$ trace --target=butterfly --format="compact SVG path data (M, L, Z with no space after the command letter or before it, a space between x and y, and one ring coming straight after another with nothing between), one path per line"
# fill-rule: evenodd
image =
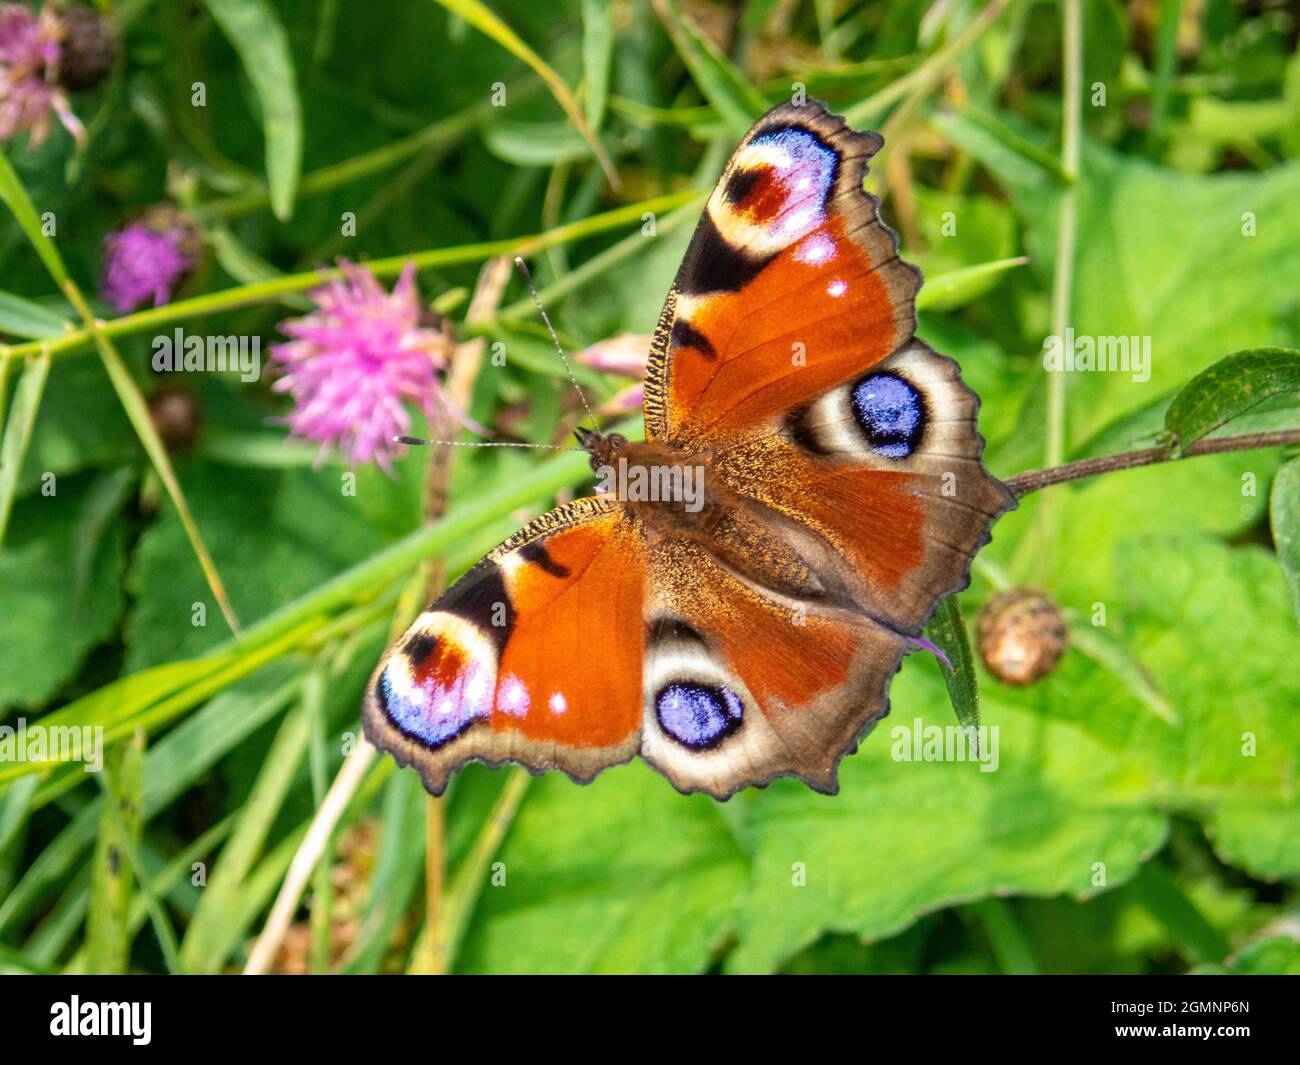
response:
M939 599L968 585L970 561L1015 497L983 467L977 396L962 382L957 364L914 337L920 272L899 258L898 240L863 187L868 161L884 143L878 134L853 130L819 103L776 105L744 136L712 193L657 321L644 381L644 443L581 428L576 436L613 490L575 499L532 521L490 553L426 610L380 661L364 697L363 722L369 741L420 772L428 791L438 795L466 762L519 763L535 773L558 768L579 783L639 755L683 793L702 791L720 799L787 774L833 795L840 761L888 710L888 686Z

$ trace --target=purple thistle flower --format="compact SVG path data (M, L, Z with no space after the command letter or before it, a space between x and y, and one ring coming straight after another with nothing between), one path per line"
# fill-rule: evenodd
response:
M404 267L391 293L387 292L367 269L343 260L339 265L342 276L309 293L318 306L311 314L282 322L278 329L292 340L271 346L271 358L282 370L273 390L290 393L296 406L287 421L293 435L320 442L322 459L328 446L337 445L355 466L372 460L391 474L391 456L401 451L394 438L408 433L412 424L405 403L414 404L430 419L439 408L454 415L441 388L438 373L448 368L451 343L447 333L426 326L412 262Z
M72 111L63 90L56 81L58 65L62 55L63 26L53 8L47 5L38 16L24 3L0 3L0 142L7 141L23 130L29 131L31 146L42 144L49 132L49 116L52 111L78 142L84 141L84 129Z
M104 267L101 289L102 296L120 314L128 313L151 301L156 306L169 302L181 278L196 265L184 251L188 236L179 225L159 230L141 221L111 233L105 238Z

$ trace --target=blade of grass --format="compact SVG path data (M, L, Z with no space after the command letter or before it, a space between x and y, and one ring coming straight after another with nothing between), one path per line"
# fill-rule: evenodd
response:
M111 382L136 433L178 512L180 520L208 584L232 632L239 635L239 624L222 579L195 523L166 449L149 413L147 403L112 343L106 335L75 284L69 281L63 287L70 301L89 327Z
M0 546L2 548L22 466L31 438L50 367L50 355L47 349L26 367L18 381L8 417L5 423L3 441L0 445Z
M532 778L526 770L517 767L512 769L476 839L473 848L458 868L442 912L443 928L439 938L444 954L441 960L441 971L450 972L454 966L462 940L485 882L488 865L499 849L522 802Z
M1132 882L1132 888L1148 912L1164 927L1186 952L1191 961L1201 963L1222 961L1231 951L1230 944L1218 929L1214 927L1166 869L1154 859L1143 864Z
M478 0L436 0L440 4L495 41L533 69L544 82L566 115L588 144L614 191L621 191L621 182L605 149L588 123L572 92L557 72L551 67L498 16Z
M309 762L314 809L318 812L326 796L329 784L327 777L327 726L325 700L326 677L323 669L318 662L307 672L303 682L303 699L310 725ZM328 972L330 964L333 895L331 873L332 838L327 839L314 873L310 912L311 922L310 972L318 974Z
M309 722L306 707L300 703L284 720L264 759L250 794L244 802L230 838L223 848L196 912L183 938L180 955L185 971L201 973L216 973L224 960L229 928L242 905L240 898L306 752L309 736Z
M65 266L55 244L44 231L42 223L34 204L18 176L4 154L0 151L0 199L7 205L58 286L62 287L68 278Z
M69 327L70 322L65 318L37 303L7 292L0 292L0 331L21 338L38 340L60 335Z
M273 213L283 221L291 217L301 168L302 142L302 121L295 66L285 30L274 10L265 0L203 0L204 4L236 51L257 97L265 142L265 168Z
M579 240L625 226L641 227L644 213L658 214L672 210L698 198L695 190L684 190L621 207L537 234L446 248L438 248L368 261L365 266L377 278L395 277L409 262L421 269L484 261L491 258L520 255L526 257L553 246ZM178 301L98 323L100 331L110 338L171 326L182 321L280 299L284 294L305 291L342 276L336 268L321 268L283 276ZM12 360L39 355L46 347L54 359L81 350L93 342L93 331L87 326L46 341L32 341L10 346L0 345L0 358Z
M584 109L588 125L594 131L598 131L603 121L607 103L614 43L613 12L611 6L601 0L581 0L581 11L583 27Z
M212 700L204 709L170 732L145 753L143 815L145 823L171 803L216 762L281 710L299 687L287 664L269 668L266 678L246 691L230 691ZM55 884L71 870L82 850L93 842L100 817L98 798L81 811L37 856L12 892L0 904L0 934L22 919L35 907L46 901Z
M127 852L134 852L141 828L143 782L144 734L138 731L132 739L114 748L104 768L101 783L104 793L92 868L91 893L86 936L88 971L98 974L119 974L126 972L129 954L128 917L134 886L134 871Z
M682 12L672 0L652 0L652 5L698 89L725 120L732 133L739 135L746 131L769 107L767 100L710 38L703 34L691 19Z
M939 667L948 690L951 704L961 726L968 729L978 729L980 723L978 689L971 646L956 594L945 597L939 602L926 630L930 637L951 661L952 669L946 669L940 661Z

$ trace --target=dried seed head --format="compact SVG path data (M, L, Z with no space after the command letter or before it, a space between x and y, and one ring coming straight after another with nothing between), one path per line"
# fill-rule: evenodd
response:
M166 385L153 392L147 402L151 419L168 452L173 454L187 452L198 439L202 428L202 411L197 399L189 390L175 385Z
M1029 589L1011 589L990 599L981 610L978 621L978 645L981 658L990 672L1007 685L1026 685L1038 682L1053 672L1068 646L1068 632L1065 621L1056 605L1045 594Z
M58 68L58 80L66 89L79 92L93 89L108 75L115 63L118 53L118 38L113 22L89 6L81 4L72 4L62 9L59 14L63 29L62 52Z

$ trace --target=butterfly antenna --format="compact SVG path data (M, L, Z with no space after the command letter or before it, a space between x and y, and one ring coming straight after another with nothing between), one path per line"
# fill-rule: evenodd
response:
M580 399L588 417L595 427L598 435L603 435L599 421L592 409L583 390L577 380L569 360L560 342L557 334L541 301L528 268L522 257L516 256L513 263L521 274L528 288L533 302L537 308L549 332L570 381Z
M573 451L577 452L585 449L568 446L514 441L463 441L440 439L430 439L401 435L393 438L395 442L412 446L445 446L468 447L513 447Z

